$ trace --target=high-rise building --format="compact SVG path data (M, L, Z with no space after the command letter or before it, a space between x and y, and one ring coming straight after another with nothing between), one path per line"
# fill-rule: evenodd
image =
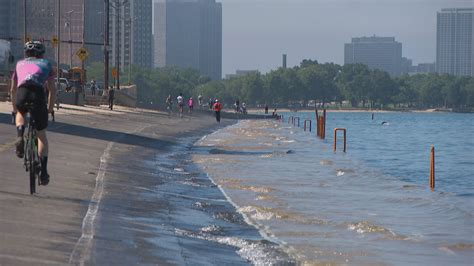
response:
M26 0L26 9L23 4L23 1L13 0L0 0L0 38L4 39L11 40L11 49L16 59L23 58L23 46L24 42L23 37L25 29L27 37L36 40L45 40L46 52L46 57L56 62L57 58L56 51L49 42L53 37L57 35L57 0ZM75 54L78 49L82 46L82 40L99 44L103 41L103 20L104 16L103 9L103 2L95 0L61 0L60 23L59 22L61 43L60 50L60 60L61 64L76 66L80 66L81 62ZM101 45L85 45L89 53L86 64L97 61L102 61L103 54ZM24 14L26 10L26 29L24 26ZM70 40L76 43L63 43ZM84 20L85 22L85 32L84 29Z
M446 8L437 13L437 48L436 65L438 73L446 73L458 76L474 76L474 8Z
M112 66L117 65L117 59L122 68L130 64L148 68L153 67L152 40L152 0L132 0L126 1L120 0L118 1L110 0L110 24L109 32L111 49L110 56L110 62Z
M217 80L221 79L222 75L222 5L214 0L161 0L155 3L154 40L155 67L173 66L194 68L212 79Z
M22 31L23 33L23 21L19 21L18 17L22 10L22 1L12 0L0 0L0 39L9 41L13 56L17 59L23 57L23 42L18 39L23 38Z
M345 43L344 62L346 64L352 64L359 63L367 65L371 69L378 69L386 71L392 76L399 76L401 73L402 51L402 44L396 41L395 42L395 37L381 37L374 36L370 37L352 38L352 43Z

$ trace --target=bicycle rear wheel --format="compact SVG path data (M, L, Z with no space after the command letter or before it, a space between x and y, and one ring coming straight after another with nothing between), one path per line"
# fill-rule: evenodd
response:
M34 129L30 129L28 133L28 145L27 151L28 153L26 155L27 157L30 181L30 194L32 194L36 193L36 175L35 154L35 149L34 136L32 130Z

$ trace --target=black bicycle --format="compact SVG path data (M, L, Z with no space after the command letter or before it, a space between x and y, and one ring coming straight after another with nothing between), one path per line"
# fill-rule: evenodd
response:
M38 143L37 132L34 117L30 114L33 109L33 105L29 105L27 108L27 118L28 126L26 134L24 150L24 161L25 171L29 172L30 182L30 194L36 193L36 180L38 180L38 187L40 184L40 176L41 166L40 159L38 153Z

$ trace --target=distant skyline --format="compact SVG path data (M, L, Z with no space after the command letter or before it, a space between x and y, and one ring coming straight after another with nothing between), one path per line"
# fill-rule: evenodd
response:
M350 43L352 37L373 36L394 37L403 45L402 56L412 59L414 64L423 63L431 63L436 61L436 14L443 8L458 7L474 7L474 2L470 0L216 0L222 2L223 16L223 75L233 73L238 69L244 70L255 69L265 73L282 65L282 54L288 54L288 67L292 67L305 59L315 59L321 62L332 62L343 65L344 59L344 43Z

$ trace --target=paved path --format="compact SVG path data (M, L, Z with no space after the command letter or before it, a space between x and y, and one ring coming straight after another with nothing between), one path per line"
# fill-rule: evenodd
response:
M51 183L46 187L39 187L38 192L35 196L29 195L28 175L23 169L22 160L15 157L13 144L15 137L15 128L11 125L10 108L7 103L0 103L0 265L51 265L83 262L89 247L84 247L88 243L93 224L91 219L95 219L94 202L101 199L103 190L96 188L102 184L95 182L104 176L104 163L113 154L123 154L130 150L148 146L152 142L157 153L175 144L180 139L176 136L190 135L198 128L208 128L216 124L211 117L187 119L169 119L167 115L155 112L139 112L118 107L116 111L109 111L104 108L86 108L69 106L57 112L56 117L57 122L50 123L48 135L51 147L49 168L51 175Z

